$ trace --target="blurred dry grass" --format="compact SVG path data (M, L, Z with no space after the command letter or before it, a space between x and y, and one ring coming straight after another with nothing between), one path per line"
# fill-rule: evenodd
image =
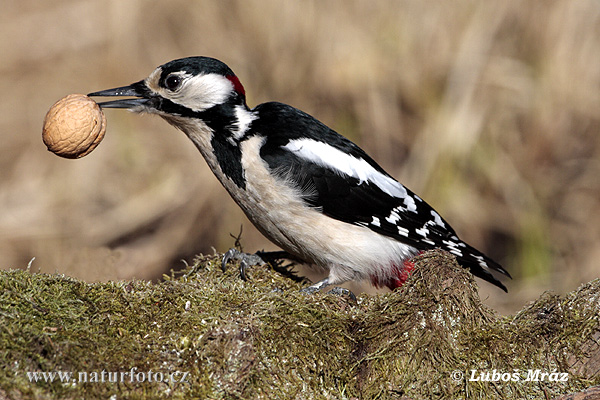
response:
M503 263L515 277L508 296L482 285L482 296L500 310L514 310L547 289L565 292L600 275L600 4L595 1L438 2L434 1L172 1L167 2L66 0L50 2L7 1L0 16L0 152L0 252L2 268L23 267L35 256L34 269L62 272L89 280L156 277L197 253L229 249L243 222L245 249L274 248L258 234L218 184L189 140L159 119L108 110L108 136L95 152L82 160L62 160L46 151L40 137L42 120L49 106L63 95L124 85L145 77L154 67L175 58L191 55L209 55L227 62L245 84L250 106L273 99L302 108L361 145L392 174L435 206L465 239Z

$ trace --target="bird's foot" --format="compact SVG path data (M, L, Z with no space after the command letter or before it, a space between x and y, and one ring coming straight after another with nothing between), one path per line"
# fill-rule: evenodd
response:
M230 260L240 260L240 276L242 280L247 281L248 277L246 271L249 266L264 265L265 261L257 254L252 254L244 253L234 248L231 248L223 255L221 267L224 273Z
M324 279L300 290L301 293L309 295L316 293L320 291L324 288L330 285L329 281L329 277Z
M357 302L357 298L355 294L347 288L339 287L336 286L326 293L336 295L342 297L346 296L350 298L352 301Z
M309 295L316 293L320 291L326 287L330 285L329 278L326 278L312 285L307 287L300 290L301 293ZM336 286L327 292L327 294L332 294L340 296L347 296L354 301L357 301L357 299L353 292L348 289Z
M292 269L295 260L301 262L301 261L292 255L284 251L274 251L270 252L260 251L254 254L243 253L235 248L232 248L223 255L221 268L224 272L230 260L240 260L240 276L242 280L247 281L248 277L246 270L252 266L262 266L266 264L270 264L274 270L291 279L298 282L303 282L305 278L297 276L295 272ZM291 263L284 265L282 261L284 259L291 260Z

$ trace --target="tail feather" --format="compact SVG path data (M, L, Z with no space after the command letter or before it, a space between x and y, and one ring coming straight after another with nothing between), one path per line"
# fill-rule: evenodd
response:
M476 249L466 243L461 242L460 249L461 255L456 254L456 252L450 252L457 256L457 260L460 265L468 269L476 276L494 285L507 292L506 286L492 275L491 271L496 271L512 279L511 275L499 264Z

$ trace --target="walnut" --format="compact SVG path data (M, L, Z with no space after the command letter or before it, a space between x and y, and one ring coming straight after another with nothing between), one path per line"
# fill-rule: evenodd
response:
M71 94L56 102L47 113L44 122L42 137L44 142L50 151L59 156L67 158L80 158L92 152L103 138L106 130L106 118L102 110L94 100L82 94Z

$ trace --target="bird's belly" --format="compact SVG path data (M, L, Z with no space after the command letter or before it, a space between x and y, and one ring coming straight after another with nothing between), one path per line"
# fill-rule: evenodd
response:
M373 276L387 275L392 268L416 253L416 249L388 237L378 234L366 227L351 224L326 216L317 209L308 206L302 199L299 190L275 177L269 170L267 164L260 158L259 151L262 143L261 138L255 137L242 142L242 161L246 185L245 190L228 190L232 196L255 226L269 239L283 249L310 263L330 270L330 279L348 280L369 278Z

